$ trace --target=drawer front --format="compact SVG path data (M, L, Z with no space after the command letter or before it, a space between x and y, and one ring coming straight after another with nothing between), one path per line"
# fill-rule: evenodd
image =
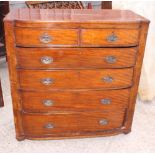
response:
M106 69L100 70L102 69L94 70L48 70L44 71L38 70L19 70L19 75L20 85L22 89L32 89L36 90L40 89L44 90L57 89L95 89L116 88L124 88L128 87L132 85L133 69L134 68L129 68L125 69Z
M114 111L117 109L124 109L127 107L128 103L129 96L130 90L126 89L121 89L123 90L119 90L99 91L63 91L33 92L23 91L21 92L22 104L24 111L31 112L44 112L57 111L61 111L65 110L70 111L93 110L99 111L102 110L109 110Z
M23 119L24 125L23 123L25 134L30 135L36 135L55 134L59 134L68 133L73 134L71 133L90 132L94 132L108 130L119 128L122 126L124 118L124 112L117 113L115 112L111 113L107 112L93 112L69 113L66 112L62 113L57 113L49 115L33 114L25 114L23 115Z
M139 30L137 29L95 29L83 29L82 32L81 36L82 40L81 42L82 46L117 46L133 46L138 45L139 35Z
M29 47L38 46L73 46L77 46L78 44L78 30L72 29L41 29L35 28L37 29L25 28L16 28L15 30L16 44L20 46L31 46Z
M77 48L72 48L54 49L44 48L46 49L38 48L17 48L18 67L20 68L37 69L47 69L58 68L62 69L79 68L118 68L131 67L135 64L137 48L85 48L81 49Z

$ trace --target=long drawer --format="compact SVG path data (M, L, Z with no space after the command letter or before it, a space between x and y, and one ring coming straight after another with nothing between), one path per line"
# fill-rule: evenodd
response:
M131 67L135 65L136 58L137 48L81 48L31 48L16 48L17 58L18 63L17 66L18 68L35 69L71 69L90 68L118 68Z
M129 68L125 69L112 69L84 70L18 70L20 84L20 88L23 89L33 89L38 90L38 89L42 90L59 89L99 89L116 88L116 89L129 87L132 86L133 68Z
M21 97L23 110L29 112L42 112L61 111L65 111L63 110L72 111L82 111L84 110L89 111L87 110L94 111L98 111L105 110L114 111L118 109L123 109L127 108L128 104L130 89L124 89L120 90L100 91L92 91L94 90L88 91L34 91L21 91Z
M71 113L66 112L60 113L54 113L49 115L47 114L43 115L39 114L24 114L22 118L24 123L23 125L24 127L24 131L26 135L40 135L53 134L53 135L57 134L70 133L91 132L96 132L114 129L122 127L124 119L124 112L108 112L103 111L105 112L91 112Z

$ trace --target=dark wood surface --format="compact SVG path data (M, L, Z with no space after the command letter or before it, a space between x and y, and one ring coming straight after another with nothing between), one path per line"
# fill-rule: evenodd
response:
M35 8L42 9L84 9L84 7L82 3L83 2L77 1L25 1L25 2L28 7L29 8L33 8L37 9Z
M0 107L3 107L4 105L3 96L2 92L1 81L0 82Z
M112 9L112 1L102 1L101 4L101 8L104 9Z
M7 55L6 54L5 44L4 33L4 29L3 20L5 16L9 11L9 1L1 1L0 4L0 57L3 56Z
M114 135L121 133L129 133L131 129L141 69L149 21L146 19L130 11L112 10L45 10L47 11L39 10L18 9L13 11L5 18L6 40L9 67L13 106L17 140L30 139L59 139L64 138L87 137L105 136ZM44 56L52 58L51 62L46 64L41 61ZM105 61L105 56L113 56L115 61L110 60L109 62Z

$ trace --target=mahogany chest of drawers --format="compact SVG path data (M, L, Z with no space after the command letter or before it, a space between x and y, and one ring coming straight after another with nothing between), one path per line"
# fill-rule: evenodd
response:
M112 10L61 10L17 9L9 13L4 20L7 52L9 67L10 78L12 97L14 116L16 131L16 137L18 140L29 139L58 139L65 138L88 137L114 135L120 133L130 133L132 122L143 57L149 21L146 19L130 11Z

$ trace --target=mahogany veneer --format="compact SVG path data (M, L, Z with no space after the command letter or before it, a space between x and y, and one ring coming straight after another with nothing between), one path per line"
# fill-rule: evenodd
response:
M129 133L131 128L140 75L147 33L149 24L148 20L130 11L112 10L66 10L61 9L57 10L22 9L18 9L10 12L4 20L7 52L9 68L13 106L16 131L16 137L18 140L31 139L59 139L64 138L87 137L104 136L113 135L121 133Z
M16 48L17 53L18 63L17 67L19 68L34 69L72 69L97 68L116 68L133 67L135 64L136 60L137 48L133 47L134 48L123 48L125 49L119 48L82 48L84 49L78 48L45 48ZM55 62L47 65L46 64L40 63L40 58L44 56L45 55L47 55L53 58L54 61ZM109 55L109 53L114 56L117 57L117 61L114 63L108 63L106 60ZM32 63L27 63L30 59ZM36 57L33 60L32 57Z

